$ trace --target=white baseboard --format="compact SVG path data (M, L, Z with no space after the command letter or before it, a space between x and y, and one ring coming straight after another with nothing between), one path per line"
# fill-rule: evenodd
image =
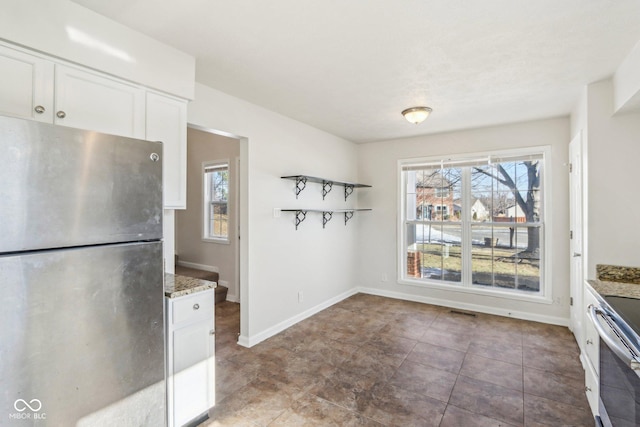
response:
M226 298L226 302L227 301L235 303L240 303L240 301L237 295L228 293Z
M277 324L259 333L249 337L241 335L238 340L238 344L245 347L251 347L279 333L301 321L347 298L357 293L358 292L357 288L352 288L352 289L341 294L313 307L303 312Z
M436 305L458 309L496 315L557 325L568 327L570 319L552 316L542 315L527 312L523 312L474 304L464 303L448 300L389 291L373 288L359 287L356 292L410 301Z
M177 265L184 267L198 269L200 270L214 272L219 273L219 268L216 266L212 266L201 264L184 261L178 260Z

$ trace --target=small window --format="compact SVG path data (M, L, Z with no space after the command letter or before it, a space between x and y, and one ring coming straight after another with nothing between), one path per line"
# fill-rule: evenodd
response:
M204 169L204 195L204 238L216 240L228 240L228 205L229 183L229 167L228 163L217 163L215 164L205 164Z

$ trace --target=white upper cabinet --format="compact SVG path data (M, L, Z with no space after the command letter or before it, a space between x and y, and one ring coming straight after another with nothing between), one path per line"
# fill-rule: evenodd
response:
M144 100L145 92L142 88L83 70L56 64L55 69L55 107L54 124L137 138L145 138L145 111Z
M0 114L10 116L36 120L51 123L53 119L53 84L54 66L52 62L0 45Z
M38 53L31 54L22 48L12 48L0 45L0 114L111 134L163 142L163 168L164 208L169 209L186 209L186 153L187 101L148 90L141 86L57 60Z
M163 141L163 171L164 205L165 209L186 209L186 141L187 105L186 101L150 92L146 93L146 140Z

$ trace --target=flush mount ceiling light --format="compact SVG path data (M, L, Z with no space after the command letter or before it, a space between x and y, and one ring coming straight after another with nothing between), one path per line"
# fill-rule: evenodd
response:
M405 119L411 123L418 124L424 121L429 115L432 111L432 108L423 106L413 107L406 109L401 113L405 118Z

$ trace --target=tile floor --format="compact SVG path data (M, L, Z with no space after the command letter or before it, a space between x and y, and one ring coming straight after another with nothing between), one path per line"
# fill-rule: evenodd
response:
M574 338L567 328L482 314L472 316L453 312L447 308L362 294L357 294L329 308L250 349L235 344L239 330L239 305L228 302L216 305L216 404L204 426L455 426L592 426L593 422L584 393L583 375Z

